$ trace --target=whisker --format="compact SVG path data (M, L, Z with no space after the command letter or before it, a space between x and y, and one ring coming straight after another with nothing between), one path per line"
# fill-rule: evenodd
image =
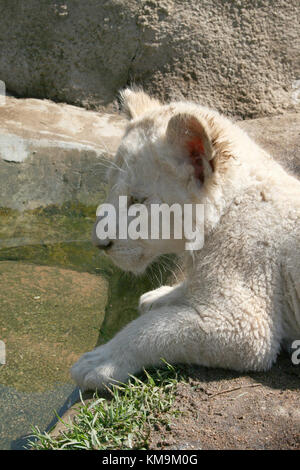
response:
M116 163L110 160L106 160L104 163L104 161L96 163L96 166L103 166L104 168L111 169L115 169L122 172L126 173L126 172L123 168L119 167Z

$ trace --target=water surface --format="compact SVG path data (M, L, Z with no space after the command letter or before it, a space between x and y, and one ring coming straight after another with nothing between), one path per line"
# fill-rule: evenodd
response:
M72 382L69 373L70 367L82 353L108 340L123 326L137 315L136 308L139 296L144 292L157 286L168 274L168 270L154 267L144 276L138 278L121 272L91 245L90 236L96 209L74 202L21 213L0 207L0 338L6 344L6 365L0 365L0 449L23 448L26 444L33 425L37 425L41 430L49 429L54 423L54 410L61 415L78 397L78 391Z

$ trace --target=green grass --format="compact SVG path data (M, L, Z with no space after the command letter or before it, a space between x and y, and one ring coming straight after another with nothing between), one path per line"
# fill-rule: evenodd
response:
M114 385L110 392L110 398L102 398L95 395L92 402L87 404L83 402L78 408L78 412L72 424L65 423L66 431L61 432L58 437L52 437L51 433L41 432L36 427L33 436L38 440L31 443L31 448L37 450L76 449L88 450L147 449L149 445L149 434L151 429L158 424L168 427L170 420L179 412L172 408L178 381L183 379L172 365L166 364L167 368L155 370L151 374L145 370L143 378L132 377L127 384Z

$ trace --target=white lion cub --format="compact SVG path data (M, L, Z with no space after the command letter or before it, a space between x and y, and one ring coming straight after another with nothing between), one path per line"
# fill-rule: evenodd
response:
M180 204L191 203L205 204L205 245L200 251L185 251L185 240L128 240L121 239L101 241L95 236L95 243L106 251L115 263L125 270L140 273L161 254L170 253L182 254L186 259L186 277L183 283L174 287L165 286L143 295L140 301L141 316L129 324L106 344L82 356L72 369L72 377L82 389L99 389L116 381L125 381L129 374L136 374L144 368L161 364L161 357L170 363L190 363L213 367L231 368L240 371L269 369L276 359L282 344L300 338L300 263L298 254L300 246L300 182L290 175L240 129L218 113L193 103L179 102L163 105L142 92L128 89L122 93L124 105L131 118L115 159L115 164L109 174L109 191L107 202L116 205L120 195L127 196L132 204L142 203L147 207L154 203Z

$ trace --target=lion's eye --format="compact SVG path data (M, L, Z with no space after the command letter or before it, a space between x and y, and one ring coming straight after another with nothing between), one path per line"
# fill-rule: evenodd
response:
M146 198L144 197L131 196L129 200L129 205L139 204L143 204L146 200Z

